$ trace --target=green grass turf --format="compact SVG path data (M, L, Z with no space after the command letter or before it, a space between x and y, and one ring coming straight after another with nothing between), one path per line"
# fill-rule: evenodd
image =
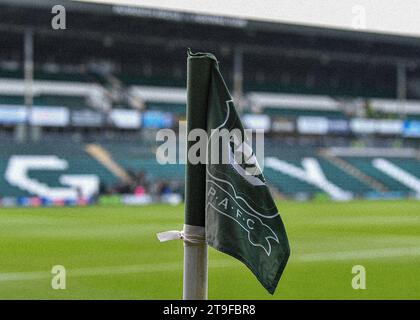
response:
M182 270L183 248L181 241L159 243L155 236L156 232L183 228L183 206L154 205L145 207L111 207L12 209L0 209L0 299L180 299L182 295ZM268 295L248 269L235 259L210 249L209 258L209 299L420 299L420 201L356 201L347 203L317 202L279 202L278 206L286 226L291 244L292 255L274 296ZM67 271L67 290L52 290L50 269L54 265L64 265ZM367 270L367 290L352 290L352 265L362 264Z

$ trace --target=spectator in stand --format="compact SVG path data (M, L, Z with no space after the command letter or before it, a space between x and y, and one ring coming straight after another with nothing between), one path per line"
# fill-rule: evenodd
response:
M139 185L135 187L134 194L137 196L142 196L146 194L146 190L143 186Z

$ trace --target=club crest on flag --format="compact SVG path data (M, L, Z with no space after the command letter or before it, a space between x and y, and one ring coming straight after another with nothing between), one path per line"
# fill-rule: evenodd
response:
M236 111L234 104L218 68L218 63L213 61L208 89L207 123L208 143L206 152L208 160L206 164L206 209L205 226L206 240L209 245L240 260L247 265L267 290L273 294L288 259L290 252L287 236L276 206L272 198L256 156L252 148L252 141L243 126L240 118Z

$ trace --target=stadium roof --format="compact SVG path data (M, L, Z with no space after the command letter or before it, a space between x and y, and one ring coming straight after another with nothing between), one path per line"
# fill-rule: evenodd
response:
M15 31L21 32L27 28L33 28L37 34L47 34L62 37L83 37L95 40L110 38L116 41L126 41L132 43L176 47L190 47L213 51L222 48L229 50L239 46L245 51L269 54L282 55L307 59L332 60L360 63L371 62L378 64L397 64L401 62L414 66L420 65L420 38L349 30L318 27L251 19L240 17L213 15L180 11L180 8L168 10L147 7L105 4L78 1L24 0L0 0L0 31L6 32ZM65 4L69 28L64 32L58 32L50 29L51 7L57 4ZM151 1L143 1L142 4L151 4Z
M223 0L201 1L187 0L181 1L159 0L144 0L140 2L135 0L63 0L59 1L45 0L0 0L0 4L8 4L12 6L41 7L50 7L56 4L65 4L67 9L83 12L94 12L98 14L112 14L142 18L154 18L180 22L190 22L235 27L243 27L250 26L254 29L287 31L319 35L332 35L366 40L371 41L410 42L420 43L420 30L417 26L420 19L420 3L412 1L403 2L394 0L344 0L338 2L334 0L308 1L265 0L263 6L259 0L249 0L245 1L235 0L227 2ZM358 21L357 15L362 15L362 22Z
M367 32L405 36L420 37L420 30L417 25L420 18L420 3L415 1L379 0L345 0L339 1L333 0L311 1L298 0L294 1L280 0L246 0L233 0L229 1L221 0L202 1L190 0L177 1L165 0L144 0L140 2L136 0L78 0L76 1L102 3L117 5L125 5L134 7L149 8L179 12L185 12L197 14L218 16L295 25Z

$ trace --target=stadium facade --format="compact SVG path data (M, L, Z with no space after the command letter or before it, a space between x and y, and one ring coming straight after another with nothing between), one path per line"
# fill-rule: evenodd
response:
M356 198L418 197L420 193L420 38L320 28L169 11L147 8L74 2L60 2L66 10L66 29L51 28L52 10L57 1L0 1L0 37L3 44L0 61L0 206L26 206L76 204L86 204L97 201L136 204L158 200L177 202L183 191L184 169L182 165L159 165L155 157L157 129L166 128L178 129L179 121L185 120L186 82L186 49L214 52L221 62L222 72L240 110L246 127L265 129L265 176L276 195L301 199L324 197L340 200Z

